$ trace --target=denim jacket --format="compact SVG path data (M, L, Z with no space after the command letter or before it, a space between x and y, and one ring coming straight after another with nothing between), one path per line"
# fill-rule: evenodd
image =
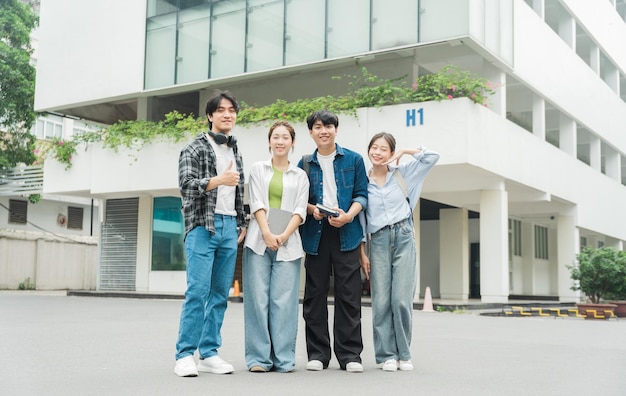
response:
M365 211L367 205L368 181L363 159L360 154L336 144L336 156L334 160L334 170L337 189L339 207L347 213L353 202L359 202ZM315 220L312 215L307 215L306 221L300 228L300 232L304 251L308 254L317 255L319 244L321 237L323 222L328 220ZM314 205L323 202L323 177L321 168L318 161L317 148L308 159L309 167L309 203ZM351 251L358 247L363 237L363 231L358 221L353 221L340 228L340 251ZM298 163L299 167L304 169L302 159Z

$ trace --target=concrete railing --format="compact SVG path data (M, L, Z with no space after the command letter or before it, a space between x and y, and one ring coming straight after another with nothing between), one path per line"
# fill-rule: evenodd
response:
M97 283L97 270L98 252L97 239L92 237L77 237L67 238L32 232L22 232L11 230L0 230L0 289L18 289L21 283L27 288L32 286L37 290L59 290L68 289L95 290Z

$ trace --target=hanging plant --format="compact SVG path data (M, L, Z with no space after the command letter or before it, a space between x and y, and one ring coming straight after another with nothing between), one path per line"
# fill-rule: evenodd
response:
M487 98L492 95L499 86L479 76L463 71L449 64L436 73L421 76L409 87L406 83L406 76L390 79L382 79L372 74L364 67L359 68L361 74L332 77L337 80L348 79L349 92L340 96L326 96L289 102L279 99L267 106L255 107L242 101L236 123L241 126L264 122L273 122L277 120L300 122L313 112L324 108L336 113L355 115L358 108L430 101L451 100L455 98L466 97L478 104L488 106ZM74 135L72 140L51 139L41 151L45 157L51 157L64 164L67 170L72 166L72 159L79 146L94 142L102 142L103 147L117 151L121 147L138 151L144 145L152 142L156 139L164 139L174 142L184 141L191 134L199 133L207 128L207 122L204 117L198 118L173 111L165 115L165 120L154 122L142 120L128 121L120 121L110 126L94 131Z

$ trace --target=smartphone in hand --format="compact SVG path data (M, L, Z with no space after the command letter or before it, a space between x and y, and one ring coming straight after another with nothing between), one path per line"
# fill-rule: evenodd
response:
M318 203L316 206L319 211L327 215L328 216L335 217L339 217L339 212L331 208Z

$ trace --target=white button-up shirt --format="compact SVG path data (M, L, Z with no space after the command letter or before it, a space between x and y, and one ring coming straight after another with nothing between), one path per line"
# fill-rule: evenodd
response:
M271 160L261 161L254 164L249 174L249 205L252 216L248 229L244 246L253 250L256 254L263 255L267 247L262 236L260 228L254 215L255 212L262 209L269 213L269 185L274 173ZM283 174L283 190L280 209L300 216L302 225L306 218L309 189L309 180L305 172L290 162L288 169ZM298 228L278 250L276 260L281 261L291 261L300 258L304 255L300 234Z

